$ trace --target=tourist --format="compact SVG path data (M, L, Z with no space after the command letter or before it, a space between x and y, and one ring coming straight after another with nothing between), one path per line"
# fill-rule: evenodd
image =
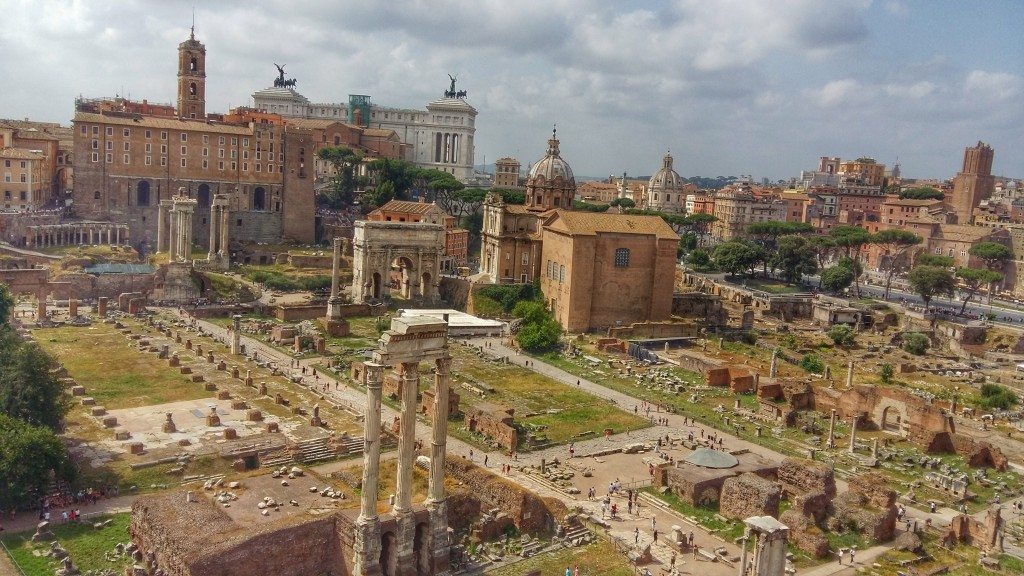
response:
M471 449L470 448L469 455L469 459L471 462L473 461L474 451Z
M697 560L699 552L699 546L695 544L692 546L693 560Z
M850 551L849 549L850 563L851 565L854 564L855 548L856 547L851 547Z
M574 570L574 572L573 576L580 576L580 569L578 565L577 565Z
M656 517L652 516L651 522L652 528L652 530L656 530Z
M845 549L841 548L838 551L838 563L841 564L843 563L843 559L845 551Z
M611 507L611 518L616 518L617 514L617 504L612 502Z
M572 573L570 567L567 566L565 570L565 576L572 576Z
M484 459L483 464L486 468L488 465L489 455L487 454L485 454L485 458Z
M639 544L639 529L637 526L634 531L635 543Z

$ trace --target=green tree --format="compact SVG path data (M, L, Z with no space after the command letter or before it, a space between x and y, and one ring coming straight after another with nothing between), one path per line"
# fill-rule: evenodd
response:
M616 198L611 201L610 206L616 207L620 207L624 209L631 208L635 208L636 204L632 199L626 198Z
M366 193L364 197L371 206L380 207L395 198L395 189L393 184L388 180L377 185L373 190Z
M910 249L922 242L922 238L911 232L898 229L885 229L871 236L870 241L881 249L879 268L884 271L886 280L884 298L888 301L892 279L898 270L906 265Z
M951 268L954 264L954 259L948 256L940 255L927 252L922 252L916 257L915 266L920 265L931 266L945 268Z
M855 345L855 332L852 327L846 324L835 324L826 331L826 335L833 341L835 345L843 347L849 347Z
M336 147L325 147L317 151L317 156L334 167L336 174L331 180L330 187L324 197L325 204L332 208L341 208L352 204L357 183L354 173L354 168L362 162L362 156L359 152L343 146Z
M497 192L501 197L505 204L510 204L521 205L525 204L525 192L521 190L503 189L494 189L493 191Z
M882 365L880 373L881 382L886 385L891 384L893 381L895 373L894 368L892 364L887 363Z
M970 255L983 261L987 269L993 271L1002 271L1006 263L1014 259L1014 255L1012 249L1002 244L994 242L982 242L971 247L969 251ZM990 304L995 289L995 283L1001 280L1001 276L998 280L995 280L989 284L988 300Z
M687 215L680 220L680 224L684 229L692 232L698 236L698 246L703 245L710 232L712 224L719 219L712 214L704 213L693 213Z
M966 295L963 299L963 303L960 312L963 315L969 302L974 297L981 287L986 285L990 286L995 283L1000 281L1004 278L1001 273L986 269L982 269L966 267L957 268L956 277L962 281L966 288Z
M14 303L14 299L7 285L0 282L0 329L9 324L9 315Z
M858 226L838 226L833 228L829 231L829 235L833 240L838 248L842 250L847 258L851 258L859 261L861 252L864 246L870 242L871 236L868 231ZM854 282L856 289L857 297L861 296L859 281L860 273L855 271Z
M1011 390L1005 387L995 384L986 383L981 386L978 404L982 407L989 410L998 409L1007 410L1020 402L1019 397Z
M710 269L712 263L711 256L708 250L703 248L699 248L692 251L687 257L686 261L689 266L699 271Z
M919 356L925 354L930 345L930 341L926 335L918 332L909 332L903 334L902 339L903 345L903 349L909 353Z
M35 505L35 499L43 495L54 479L70 481L74 479L75 471L65 446L52 430L44 427L33 426L26 422L0 414L0 509L6 510Z
M837 265L825 269L820 276L820 285L823 290L833 293L838 293L849 287L854 282L854 274L852 270L846 267Z
M378 158L368 163L367 168L373 176L378 188L385 184L390 183L393 198L403 200L409 200L409 192L420 173L420 169L408 161L385 158Z
M796 283L806 274L813 274L817 272L817 261L814 247L807 238L797 235L787 235L779 238L776 247L769 260L773 270L780 269L787 283Z
M741 275L748 272L752 274L757 265L761 261L763 253L760 247L747 240L733 240L717 245L713 252L713 259L716 267L734 275Z
M936 199L940 200L944 199L945 195L943 192L930 186L922 186L924 187L919 187L903 190L898 193L900 198L905 199Z
M594 212L606 212L610 206L609 204L596 203L592 203L576 200L573 203L573 208L579 211Z
M925 265L919 265L912 269L906 278L915 292L920 295L927 309L930 305L931 300L936 296L943 295L951 295L955 287L955 280L952 272L945 268Z
M836 248L835 242L831 237L824 235L814 235L808 237L808 242L815 254L818 270L824 270L828 262L833 259ZM823 286L819 275L819 289Z
M4 328L0 338L0 412L35 426L45 426L57 431L63 429L63 418L71 407L62 383L54 374L55 361L34 343L24 343L8 328Z
M532 352L542 352L554 349L558 344L562 329L558 322L549 314L542 303L534 301L521 301L514 306L513 315L523 319L517 334L519 345L525 350Z
M769 255L777 249L779 238L788 235L808 233L813 231L813 227L809 223L774 221L766 221L750 224L747 228L747 233L762 247L764 255ZM767 278L770 258L764 258L764 274Z
M807 354L800 359L799 366L809 372L817 374L823 374L825 369L825 364L818 355L811 354Z

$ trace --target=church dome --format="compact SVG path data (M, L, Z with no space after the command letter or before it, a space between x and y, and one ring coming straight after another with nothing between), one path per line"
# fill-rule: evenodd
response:
M541 177L549 181L559 178L567 182L575 183L573 172L567 162L562 159L559 154L559 141L555 130L554 129L552 135L548 142L548 147L547 154L532 167L529 174L530 179Z
M678 173L673 169L673 157L667 152L663 158L663 166L649 179L649 189L652 191L679 191L682 187L682 179Z

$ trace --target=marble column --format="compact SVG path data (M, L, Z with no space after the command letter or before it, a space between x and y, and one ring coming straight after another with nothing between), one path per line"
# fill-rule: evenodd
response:
M415 464L415 445L417 397L419 381L419 370L418 361L404 362L400 365L401 392L399 452L397 465L395 501L391 511L397 522L396 537L397 555L397 566L402 567L413 567L415 563L414 558L414 545L416 524L412 509L413 471Z
M327 316L328 320L339 320L341 317L341 309L342 301L339 295L340 283L341 239L336 237L333 241L332 276L331 293L328 302Z
M226 199L221 206L220 215L221 220L220 227L221 237L219 247L224 259L224 262L227 266L230 257L229 248L230 213L229 205Z
M854 363L851 358L848 363L846 379L846 384L847 390L853 386L853 381L854 369L853 371Z
M176 262L178 257L177 229L178 215L178 211L172 207L169 212L169 225L165 241L168 247L169 262Z
M831 411L829 431L828 438L826 445L827 448L835 448L835 439L834 434L837 412L834 408Z
M211 207L211 211L209 221L209 247L207 257L208 261L212 263L219 252L218 248L219 236L219 211L220 207L215 203Z
M156 252L162 252L166 251L167 230L167 225L166 220L168 216L168 202L161 200L158 205L157 231Z
M435 360L434 410L432 424L430 467L430 474L427 499L425 503L430 519L429 536L430 572L434 574L447 574L449 567L450 544L448 534L447 500L444 485L444 473L446 453L447 425L449 414L449 393L451 357L447 356Z
M851 422L851 426L849 448L849 453L854 454L855 452L855 446L858 417L854 416Z
M236 355L241 354L240 333L240 326L241 316L237 314L232 316L232 325L231 354Z
M777 377L777 366L778 352L777 350L773 352L771 359L771 363L770 368L769 377L773 379Z
M381 544L380 523L377 511L377 498L379 479L381 422L382 374L384 366L369 362L365 364L366 374L367 402L364 423L364 458L360 513L355 522L355 529L353 576L372 576L381 574L380 562Z

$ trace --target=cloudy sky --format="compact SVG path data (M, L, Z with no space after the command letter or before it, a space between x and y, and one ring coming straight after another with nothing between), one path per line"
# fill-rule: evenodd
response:
M959 169L964 147L983 139L995 148L995 172L1024 178L1024 1L1011 0L685 0L640 2L563 0L258 0L195 1L196 34L208 49L208 111L251 103L251 92L269 86L276 74L272 62L285 63L300 92L314 102L345 101L350 93L369 94L377 104L419 108L442 94L452 73L478 110L476 162L513 154L525 164L542 156L552 124L557 122L564 155L578 175L651 174L669 149L681 175L787 177L815 166L820 155L871 156L889 165L898 157L906 176L948 178ZM0 116L69 122L75 97L124 95L164 102L174 101L177 43L188 37L193 1L3 0L0 33Z

